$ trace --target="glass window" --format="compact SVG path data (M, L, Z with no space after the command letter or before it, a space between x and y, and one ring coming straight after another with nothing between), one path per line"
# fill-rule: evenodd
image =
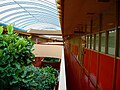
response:
M95 51L96 49L98 52L98 48L99 44L98 46L99 42L99 34L96 34L95 45Z
M101 41L100 45L101 43L100 48L100 52L106 53L105 52L105 41L106 37L105 33L101 33Z
M116 30L111 30L113 31L109 31L108 38L108 54L113 55L115 54L115 36Z
M92 49L94 49L94 39L95 41L94 35L92 35Z
M119 40L118 38L119 42L119 51L118 54L119 52L118 56L120 57L120 29L119 31Z
M90 48L90 35L88 35L87 38L87 48L91 49Z
M85 36L85 37L86 49L88 47L87 42L87 36Z

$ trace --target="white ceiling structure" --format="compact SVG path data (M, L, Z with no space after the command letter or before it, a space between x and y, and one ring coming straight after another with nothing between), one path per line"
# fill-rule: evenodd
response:
M60 25L57 6L56 3L56 1L54 0L0 0L0 24L14 24L16 28L22 31L26 31L30 29L39 30L61 30Z

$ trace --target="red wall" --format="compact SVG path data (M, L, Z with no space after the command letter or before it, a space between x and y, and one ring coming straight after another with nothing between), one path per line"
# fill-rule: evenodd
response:
M117 64L117 68L116 79L116 90L120 90L120 59L119 58Z
M97 65L98 61L97 58L98 54L96 52L88 50L89 49L85 49L84 60L85 69L90 72L90 79L95 86L96 84L96 79L97 69Z
M66 72L67 86L67 90L96 90L96 89L89 79L84 70L83 67L82 68L79 62L79 60L78 62L74 54L65 49L65 53L66 67Z
M76 45L72 45L72 54L73 52L75 56L76 55L77 57L78 53L78 46Z
M98 88L94 86L97 85L98 85L99 89L102 90L112 90L113 84L114 64L114 57L109 56L101 53L97 53L96 51L92 51L92 50L85 49L84 60L84 66L81 66L79 61L73 56L75 56L71 51L70 53L68 48L68 50L65 49L66 68L67 74L66 72L68 90L95 90ZM117 63L116 78L116 89L114 90L120 90L120 58L118 61L117 59ZM98 78L98 82L97 84L97 80Z
M84 64L87 71L88 71L89 67L89 54L90 52L86 49L85 48L84 60Z
M97 71L97 66L98 62L97 57L98 59L98 54L96 52L92 51L90 51L90 60L89 58L90 62L90 77L91 81L95 84L93 85L96 85L96 81Z
M112 90L113 76L113 72L114 62L114 58L112 58L112 57L101 54L100 55L99 71L99 85L102 90Z

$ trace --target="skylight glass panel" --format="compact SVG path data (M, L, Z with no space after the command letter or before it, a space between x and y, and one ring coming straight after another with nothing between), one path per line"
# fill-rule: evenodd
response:
M12 10L11 8L15 8L13 9L18 8L19 8L19 6L15 4L15 5L2 6L0 8L0 13L1 15L2 13L1 18L6 15L10 14Z
M36 23L38 24L33 24L25 27L24 29L27 30L30 28L28 27L32 27L32 29L45 30L61 30L59 26L58 28L58 26L46 23Z
M56 29L60 30L60 25L59 18L56 4L56 0L2 0L2 1L0 0L0 21L4 23L5 24L11 24L11 23L16 25L18 29L19 28L23 28L28 30L29 28L38 29L42 29L51 30ZM37 26L38 25L40 26Z
M39 23L37 21L33 20L25 22L24 23L16 24L15 25L15 26L24 28L29 25ZM24 29L27 30L29 29Z
M31 17L32 19L32 16L28 14L22 14L24 15L19 15L15 16L8 20L8 22L13 20L20 19L24 17L24 18L27 17Z
M28 14L28 12L22 11L18 11L13 13L9 12L4 14L2 18L0 18L0 20L4 20L4 19L8 18L12 17L10 18L17 16Z
M11 9L11 11L3 13L4 14L0 14L1 18L8 15L12 13L24 11L22 10L14 10L12 11ZM14 17L14 15L12 16L6 17L4 20L5 22Z
M26 7L25 9L30 13L35 13L33 12L42 13L46 13L54 16L58 16L58 14L50 11L48 10L41 9L29 8Z
M52 8L56 8L56 4L55 0L13 0L17 3L21 3L19 2L23 3L22 2L24 3L31 2L31 4L34 3L42 4L48 6Z
M0 0L0 4L11 2L13 2L13 0Z
M35 22L39 22L34 19L28 19L26 20L22 20L18 22L15 22L15 25L24 25L25 23L32 22L30 23Z
M42 15L46 17L48 17L53 18L57 20L58 19L57 16L54 16L48 13L29 13L32 15L36 17L38 17Z
M28 3L24 3L19 5L22 6L24 8L28 7L33 9L33 8L37 9L41 10L39 9L50 11L57 14L57 10L48 6L46 6L42 4L34 5L34 3L30 5L26 4Z
M0 7L1 11L5 11L6 10L11 8L9 7L13 8L16 8L20 6L16 4L12 4L14 5L9 5Z
M18 21L29 19L33 18L34 19L33 17L28 15L28 17L26 14L26 16L15 18L9 21L11 23L20 22Z

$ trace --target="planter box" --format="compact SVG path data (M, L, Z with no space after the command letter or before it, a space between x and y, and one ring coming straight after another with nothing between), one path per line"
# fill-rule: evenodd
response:
M41 65L43 67L47 66L51 66L56 69L59 70L60 70L60 62L62 61L56 62L46 61L42 60Z
M40 67L41 65L41 61L45 58L43 57L35 57L35 61L32 62L32 64L36 67Z

